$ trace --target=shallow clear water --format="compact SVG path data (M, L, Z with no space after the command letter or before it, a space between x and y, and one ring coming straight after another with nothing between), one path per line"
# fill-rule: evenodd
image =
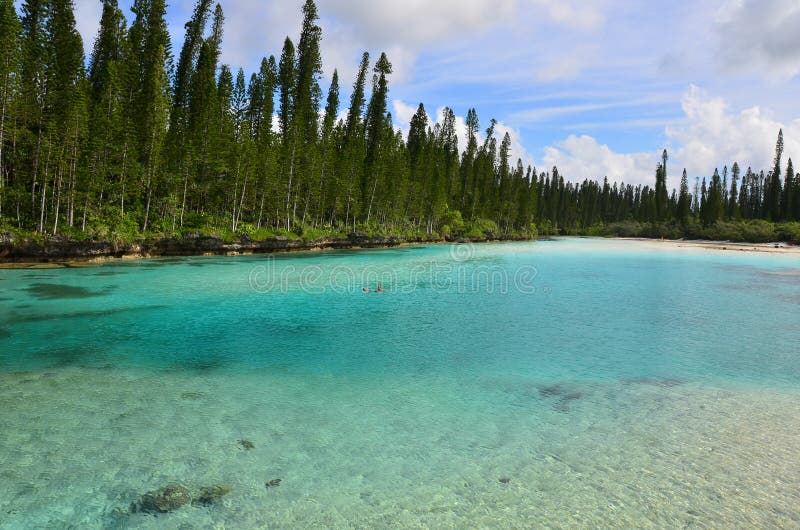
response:
M116 263L85 269L0 271L0 528L200 528L563 527L800 527L800 258L792 256L677 248L654 243L581 240L476 246L439 246L268 257L186 258ZM144 492L177 482L192 488L225 484L233 491L215 506L187 506L160 516L126 512ZM361 293L382 283L385 293ZM281 486L264 487L277 477Z

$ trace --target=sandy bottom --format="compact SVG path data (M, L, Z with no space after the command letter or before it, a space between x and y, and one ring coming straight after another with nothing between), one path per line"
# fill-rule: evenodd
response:
M320 375L276 373L162 373L70 368L56 371L0 374L0 528L476 528L589 527L668 528L800 527L800 394L748 387L712 388L676 381L626 381L598 384L484 378L469 384L441 379L371 381ZM143 493L176 481L191 488L227 484L233 491L214 506L186 506L163 516L127 513L129 505ZM264 483L280 477L281 486L266 488ZM253 449L245 449L238 440L252 441Z

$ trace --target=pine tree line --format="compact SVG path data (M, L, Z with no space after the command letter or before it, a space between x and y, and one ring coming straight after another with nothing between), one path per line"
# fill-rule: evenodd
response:
M482 136L476 109L467 111L466 146L459 146L455 112L447 107L435 126L421 103L412 120L407 138L394 128L387 104L392 64L384 53L373 65L367 52L362 57L344 119L339 119L341 103L338 73L334 70L325 94L322 89L321 31L314 0L304 2L302 31L297 44L287 37L279 57L266 57L251 76L219 63L225 19L221 7L208 0L197 0L176 59L167 32L165 0L134 0L130 27L116 0L104 0L99 31L87 66L71 0L25 0L19 15L12 0L0 0L0 223L46 234L174 233L189 229L209 228L250 235L260 230L307 231L349 231L373 227L387 232L414 231L427 234L456 235L475 229L502 233L569 232L623 221L713 225L719 221L761 219L777 222L800 220L800 174L795 174L791 160L782 169L783 135L779 135L774 166L768 173L742 172L738 164L690 187L685 170L679 190L667 191L667 151L656 169L655 187L585 180L581 183L567 182L555 167L542 173L513 159L510 135L498 139L494 119Z

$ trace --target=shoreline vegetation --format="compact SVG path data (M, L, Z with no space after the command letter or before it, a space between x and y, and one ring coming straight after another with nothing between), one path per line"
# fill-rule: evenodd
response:
M579 237L600 238L721 251L735 251L800 254L800 247L796 238L775 238L771 236L785 234L778 225L763 226L759 224L759 234L765 236L753 241L742 239L723 239L686 234L675 238L653 236L635 226L596 227L588 233L549 234L525 233L500 234L473 231L459 235L430 237L420 233L390 234L357 232L348 234L314 232L305 236L294 233L274 235L257 239L229 234L193 232L180 235L141 237L129 240L74 239L62 237L39 237L35 234L0 233L0 269L19 268L54 268L87 266L118 260L132 260L164 257L227 256L344 250L375 249L434 244L474 244L544 240L554 237ZM750 228L739 224L698 235L741 234Z
M557 167L536 169L515 158L510 134L500 135L496 120L480 122L475 108L466 109L463 131L455 111L448 107L432 116L421 102L405 134L396 125L389 110L392 64L387 56L362 55L347 106L336 69L324 75L321 52L322 32L314 0L304 0L300 39L286 38L281 53L265 57L255 73L220 63L224 34L224 11L211 0L197 0L181 47L170 42L164 0L134 0L130 18L114 0L104 1L98 33L88 62L76 24L73 1L22 0L19 12L11 0L0 0L0 232L5 256L74 255L70 247L112 255L127 247L157 253L184 246L187 253L204 253L194 244L216 238L226 245L261 243L270 250L331 240L330 245L351 245L350 234L410 241L510 239L562 235L800 243L800 177L790 159L784 163L783 133L779 131L773 166L764 171L735 162L702 178L683 172L678 189L668 190L668 152L655 161L654 184L642 184L640 175L612 175L640 181L636 184L610 181L600 175L562 175Z

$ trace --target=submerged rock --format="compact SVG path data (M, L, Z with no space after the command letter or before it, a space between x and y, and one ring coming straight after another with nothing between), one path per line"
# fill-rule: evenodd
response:
M566 390L562 386L557 384L558 385L554 385L541 388L539 391L540 396L544 398L549 397L558 396L564 394Z
M561 412L570 412L570 403L574 401L582 399L584 396L584 392L574 392L567 394L563 395L554 406L554 410Z
M214 504L221 500L225 495L229 494L232 490L230 487L222 485L221 486L205 487L201 488L199 494L194 500L194 504L209 505Z
M539 394L542 399L557 398L556 402L553 406L554 410L561 412L568 412L570 403L581 399L586 395L582 392L571 389L560 384L543 387L539 388Z
M175 510L191 502L192 500L191 494L188 488L180 484L170 484L163 488L153 491L144 494L137 505L132 506L131 512L139 511L147 513L167 513Z
M562 397L561 400L563 402L567 402L576 400L580 399L584 397L584 393L582 392L573 392Z

